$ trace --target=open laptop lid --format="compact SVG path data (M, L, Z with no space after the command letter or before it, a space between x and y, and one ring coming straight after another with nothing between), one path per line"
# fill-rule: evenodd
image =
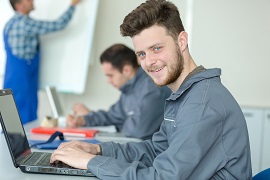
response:
M57 92L55 87L51 86L46 86L46 91L49 101L52 111L53 117L56 118L63 116L64 116L64 114L62 110L62 109L58 96Z
M25 173L29 172L34 173L60 174L79 176L95 176L88 170L80 169L76 169L71 167L65 168L67 167L56 167L50 166L44 165L46 166L20 164L21 160L26 156L31 153L32 153L28 143L27 137L26 135L17 110L11 89L4 89L0 91L0 120L4 133L9 150L15 167L20 167L21 171L25 172Z
M11 89L2 89L4 90L0 90L0 120L4 133L11 156L15 167L19 166L18 158L28 154L31 153L31 149L30 149L26 135L21 121L17 109L13 96Z

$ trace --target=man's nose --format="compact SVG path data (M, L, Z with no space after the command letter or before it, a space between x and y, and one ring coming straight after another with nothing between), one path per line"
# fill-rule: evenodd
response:
M145 58L146 62L145 60L146 66L149 66L147 67L151 66L156 63L157 59L156 61L157 58L152 54L150 53L146 55L146 60Z

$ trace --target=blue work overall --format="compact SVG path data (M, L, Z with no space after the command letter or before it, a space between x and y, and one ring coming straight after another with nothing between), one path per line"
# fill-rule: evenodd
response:
M4 78L4 88L11 88L14 96L17 107L21 120L23 124L37 119L38 95L37 96L38 88L39 70L39 66L40 54L39 47L37 47L37 53L34 58L29 60L21 59L13 55L10 47L8 43L8 36L6 32L10 30L8 28L4 33L4 40L7 58L6 61L6 66ZM13 26L14 21L11 26Z

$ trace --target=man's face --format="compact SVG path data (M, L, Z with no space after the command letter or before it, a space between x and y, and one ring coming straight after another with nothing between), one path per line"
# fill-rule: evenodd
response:
M173 39L172 37L167 34L165 28L156 25L144 30L139 34L132 38L135 49L136 54L140 61L142 67L148 74L153 80L155 84L159 86L170 85L176 84L177 81L183 70L183 64L184 62L182 54L178 45Z
M126 77L124 73L119 72L119 70L113 67L111 63L105 62L101 64L101 66L105 75L107 78L108 83L115 87L115 88L120 89L128 80L127 75Z
M22 7L23 5L24 10L28 13L27 14L31 12L34 8L34 5L33 0L21 0L21 2L19 3Z

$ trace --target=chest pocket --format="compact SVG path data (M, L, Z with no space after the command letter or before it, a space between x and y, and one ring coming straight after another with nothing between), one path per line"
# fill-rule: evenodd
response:
M171 118L170 116L170 118L164 117L164 123L166 128L167 136L168 140L170 140L172 134L176 129L176 125L175 118Z

